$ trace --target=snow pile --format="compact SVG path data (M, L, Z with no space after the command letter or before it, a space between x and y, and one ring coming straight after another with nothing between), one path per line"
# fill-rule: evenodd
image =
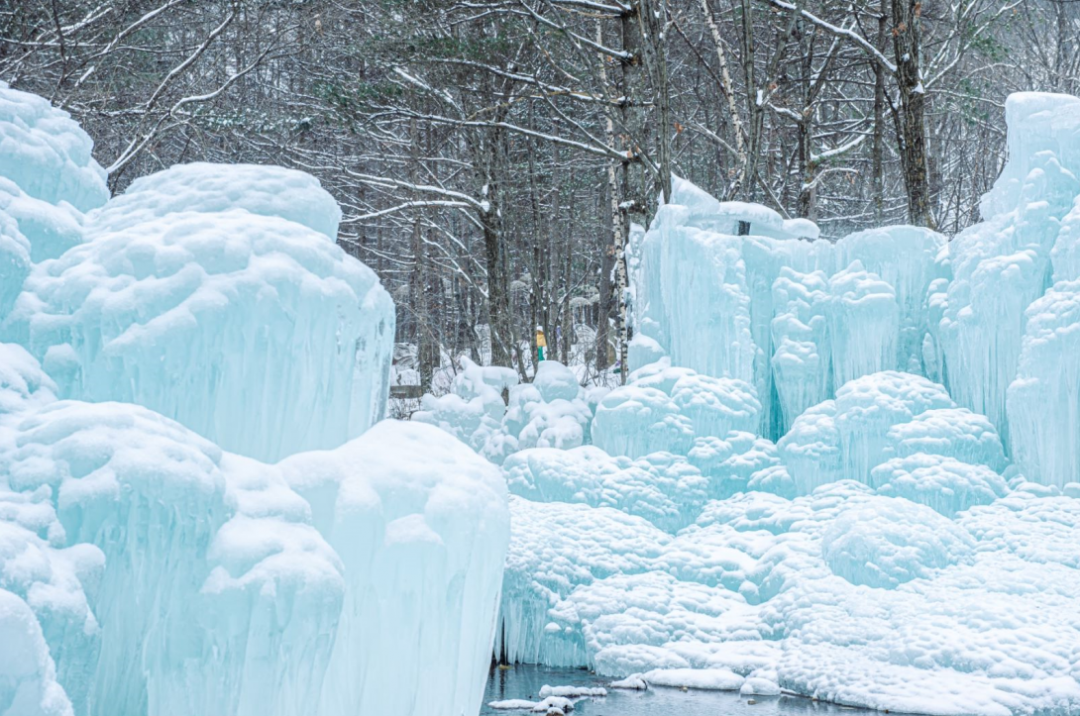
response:
M539 692L539 701L534 702L522 699L516 699L488 702L489 707L498 710L524 710L544 714L548 716L562 716L574 710L575 703L585 699L602 698L607 696L607 690L601 687L557 686L544 685Z
M517 374L513 369L478 365L464 357L461 370L454 378L450 393L439 397L429 394L423 396L421 410L413 415L413 420L434 425L456 437L493 462L501 464L510 453L535 447L568 449L591 443L589 428L593 412L590 396L579 384L574 374L563 364L550 360L541 362L532 383L519 383Z
M559 696L547 696L536 702L520 699L515 699L489 702L488 706L497 710L523 710L550 716L562 716L574 710L574 703L578 700Z
M167 170L137 179L129 189L89 216L88 232L92 238L125 231L141 224L152 223L164 216L191 212L210 215L241 209L251 215L280 218L306 227L335 242L342 213L337 203L313 176L299 171L276 166L233 164L227 165L198 162L173 166Z
M305 449L335 447L381 418L385 404L394 319L391 302L372 271L345 254L325 232L337 225L333 199L305 174L273 167L191 165L178 167L135 181L125 194L88 216L85 229L89 240L33 271L14 311L9 332L25 343L59 384L61 396L93 401L116 400L140 404L177 420L228 449L269 461ZM294 218L320 228L317 232Z
M687 368L674 368L665 360L645 367L631 375L630 383L608 393L598 404L592 428L593 442L610 454L636 458L653 452L662 451L685 455L689 452L696 438L724 437L733 431L752 431L757 427L761 407L752 385L744 381L703 375Z

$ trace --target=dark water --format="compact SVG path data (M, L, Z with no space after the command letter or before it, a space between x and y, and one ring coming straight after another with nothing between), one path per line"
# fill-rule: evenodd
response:
M608 697L599 699L585 699L576 703L573 716L816 716L820 714L868 715L878 713L817 702L806 698L791 696L741 696L733 692L700 691L653 687L646 691L631 691L608 689ZM562 669L521 665L505 670L494 669L490 675L480 716L525 716L527 711L494 710L487 706L487 702L510 699L539 700L538 693L543 685L606 687L610 680L597 677L584 670Z

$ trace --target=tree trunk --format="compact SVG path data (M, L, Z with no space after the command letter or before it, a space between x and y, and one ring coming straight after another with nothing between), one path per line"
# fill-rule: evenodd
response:
M642 0L637 15L642 47L652 86L652 101L659 114L659 122L656 129L657 162L659 174L656 178L656 185L665 203L670 202L672 186L671 133L673 129L670 107L670 98L665 39L666 11L666 0Z
M511 346L510 309L507 280L503 270L505 263L502 259L496 212L493 208L481 216L485 254L485 263L488 275L488 309L491 344L491 364L497 366L511 367Z
M917 0L892 0L892 6L894 46L903 123L903 172L908 202L908 220L913 225L935 228L931 202L927 154L927 143L925 123L926 92L922 81L919 64L921 51L919 28L922 4Z
M411 246L413 262L409 277L410 300L414 316L413 323L416 329L417 365L420 377L420 388L423 393L430 393L435 365L431 355L438 355L437 348L433 349L432 321L429 290L426 284L425 251L422 234L421 216L418 212L412 223ZM417 124L414 119L410 125L410 179L415 183L418 176L419 164L418 152L420 140ZM414 193L414 199L419 198Z
M884 220L884 145L885 69L876 61L873 65L875 76L874 112L874 121L872 141L872 196L874 223L879 226ZM885 51L887 17L888 11L887 0L881 0L878 22L878 30L876 47L880 50Z

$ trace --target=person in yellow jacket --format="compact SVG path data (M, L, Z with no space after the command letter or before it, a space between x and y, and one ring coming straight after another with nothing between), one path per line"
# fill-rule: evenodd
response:
M546 360L546 353L547 345L545 335L542 327L537 326L536 333L536 341L538 361L542 361Z

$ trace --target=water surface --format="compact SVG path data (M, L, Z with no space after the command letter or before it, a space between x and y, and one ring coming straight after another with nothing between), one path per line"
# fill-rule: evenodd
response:
M734 692L701 691L659 687L652 687L647 692L609 689L607 698L581 700L575 706L573 716L815 716L819 714L870 715L878 712L843 707L794 696L742 696ZM491 671L480 716L526 716L529 712L491 709L487 704L492 701L512 699L539 700L538 693L543 685L607 687L610 680L598 677L584 670L550 668L527 665L519 665L506 670L496 669Z

